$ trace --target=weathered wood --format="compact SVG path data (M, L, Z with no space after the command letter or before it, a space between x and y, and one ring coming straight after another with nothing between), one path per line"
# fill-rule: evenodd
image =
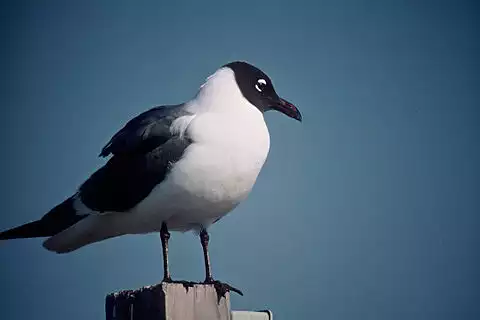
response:
M231 320L230 299L228 291L224 296L219 296L217 291L213 285L197 284L167 283L161 283L154 286L146 287L136 290L128 290L108 295L105 302L106 320L204 320Z

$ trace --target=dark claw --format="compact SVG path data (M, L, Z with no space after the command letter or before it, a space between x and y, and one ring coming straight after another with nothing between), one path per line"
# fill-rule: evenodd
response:
M210 279L206 279L206 281L204 281L204 284L213 284L217 294L217 303L219 303L222 297L224 297L227 292L231 291L235 292L240 295L243 296L243 292L238 289L226 283L221 282L217 280Z
M187 292L188 292L189 288L193 287L195 284L199 284L194 282L182 280L173 280L170 278L167 279L165 279L161 282L175 284L182 284Z
M166 279L165 279L161 282L168 283L175 283L182 284L187 292L188 292L189 288L190 288L197 284L208 284L213 285L216 291L217 295L217 303L219 303L222 297L225 297L226 293L231 291L243 296L243 295L242 291L226 283L221 282L217 280L209 279L201 283L182 280L173 280L170 278Z

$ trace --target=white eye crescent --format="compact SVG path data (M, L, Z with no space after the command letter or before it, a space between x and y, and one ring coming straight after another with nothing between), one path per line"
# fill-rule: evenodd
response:
M260 92L264 91L263 90L263 88L266 84L267 83L265 79L258 79L256 84L255 85L256 90Z

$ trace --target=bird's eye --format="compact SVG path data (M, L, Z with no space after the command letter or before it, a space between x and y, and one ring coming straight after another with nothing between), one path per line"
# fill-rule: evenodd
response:
M255 85L256 90L260 92L262 92L266 86L267 83L265 79L258 79L256 84Z

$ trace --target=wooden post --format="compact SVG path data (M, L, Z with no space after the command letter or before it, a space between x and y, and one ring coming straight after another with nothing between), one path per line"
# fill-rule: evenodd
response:
M213 285L198 284L192 283L161 283L156 285L142 288L137 290L128 290L110 294L106 298L105 304L106 320L204 320L231 320L230 299L229 292L223 293L219 293Z

